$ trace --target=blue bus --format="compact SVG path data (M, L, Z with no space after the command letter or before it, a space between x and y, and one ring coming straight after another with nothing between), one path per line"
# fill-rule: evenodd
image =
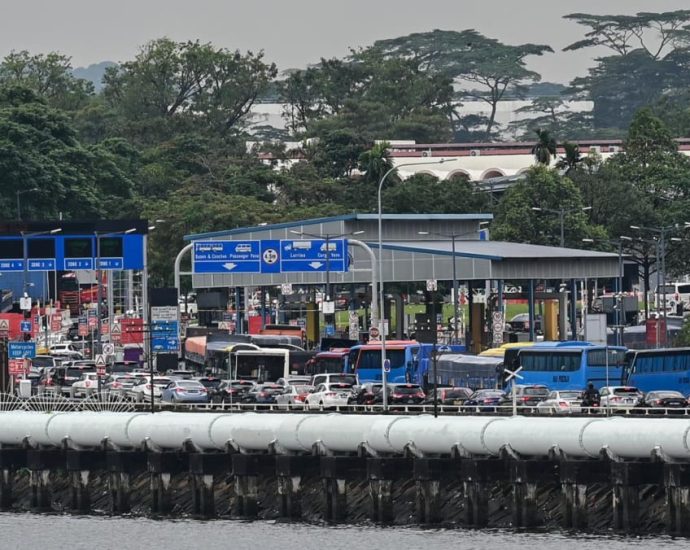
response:
M414 383L426 385L429 374L433 346L429 344L422 344L413 340L391 340L386 342L386 357L390 362L390 371L387 375L387 382L392 383ZM360 383L382 382L381 361L381 342L370 342L366 344L354 346L349 350L346 366L347 372L357 374ZM460 352L465 350L464 346L455 345L451 346L437 346L437 350Z
M626 359L627 347L608 347L582 343L578 347L572 343L560 346L554 345L537 345L527 348L518 349L514 360L510 363L506 360L504 366L511 371L518 367L522 367L520 374L523 378L514 383L521 384L542 384L554 390L584 390L591 381L597 389L607 385L618 385L622 378ZM512 382L504 382L504 387L509 388Z
M687 396L690 392L690 348L673 348L669 349L631 350L626 355L626 364L622 384L634 386L645 392L659 390L676 390Z
M481 389L497 389L503 368L503 359L499 357L490 357L478 355L451 353L442 353L438 358L436 369L437 383L457 387L466 387L474 390ZM433 383L433 369L429 374L428 379L429 383ZM429 364L430 369L434 368Z

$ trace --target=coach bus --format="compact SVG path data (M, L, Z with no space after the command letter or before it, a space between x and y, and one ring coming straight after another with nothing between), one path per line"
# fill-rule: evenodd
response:
M622 384L634 386L645 392L659 390L676 390L687 396L690 392L690 348L671 348L667 349L631 350L626 355L626 362Z
M522 366L517 384L542 384L553 390L583 390L590 382L597 388L609 385L617 385L622 379L626 358L627 348L598 346L580 342L580 347L573 344L549 347L535 346L518 350L516 359L511 365L506 361L505 368L512 370ZM513 383L504 381L504 386L509 387Z

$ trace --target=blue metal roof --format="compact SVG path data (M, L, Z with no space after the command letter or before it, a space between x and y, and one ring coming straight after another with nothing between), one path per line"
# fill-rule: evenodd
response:
M337 216L271 224L220 231L186 235L183 240L188 241L249 233L285 229L289 229L295 227L341 221L372 220L378 220L378 214L374 213L363 214L359 213ZM485 213L475 214L382 214L382 220L407 220L411 221L432 220L446 220L451 221L474 220L481 221L493 219L493 215Z

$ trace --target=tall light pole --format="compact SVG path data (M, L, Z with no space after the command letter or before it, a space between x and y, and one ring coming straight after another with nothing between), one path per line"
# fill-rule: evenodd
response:
M128 234L135 232L137 228L131 228L123 231L107 232L109 231L95 231L94 234L96 242L96 263L95 267L97 287L97 307L96 342L95 349L100 354L102 349L101 334L101 312L102 288L101 251L101 239ZM112 327L112 319L109 318L109 327ZM112 274L109 283L112 286ZM108 309L110 314L110 306Z
M545 212L558 215L559 219L560 231L560 247L565 247L565 230L564 225L565 219L565 215L569 213L581 211L587 211L592 209L591 205L586 207L565 209L566 208L557 209L553 209L542 207L532 207L532 210L536 212Z
M21 190L17 190L16 193L16 198L17 220L21 222L21 205L20 196L27 193L35 192L39 190L38 188L30 188L32 189Z
M458 318L459 308L459 295L458 280L456 272L456 239L470 235L477 234L482 230L481 226L488 224L490 222L485 221L480 223L480 228L474 231L461 233L452 233L448 234L439 232L418 231L418 235L431 235L441 237L447 239L451 239L452 247L452 266L453 288L453 303L454 313L453 317L454 321L454 343L458 344L458 337L459 322ZM433 323L436 323L435 318Z
M56 229L44 231L37 231L31 232L21 231L23 254L23 280L22 291L23 297L27 297L28 281L28 238L49 235L53 235L61 232L63 228L56 228ZM46 337L47 335L47 328L46 330ZM56 270L57 266L55 266Z
M379 271L379 310L380 326L381 348L381 365L383 400L383 408L387 410L387 380L385 367L386 365L386 350L385 346L386 340L384 318L385 320L384 295L384 285L382 236L382 189L385 182L389 175L397 171L401 168L413 166L442 164L447 160L442 158L437 161L427 162L419 162L403 163L393 167L384 173L379 182L377 193L378 221L378 237Z
M615 300L617 306L615 314L617 329L617 346L623 346L623 334L624 318L623 309L624 305L623 296L623 279L624 275L623 254L623 242L632 242L633 238L626 236L619 236L618 239L596 239L586 238L582 239L583 242L590 243L601 242L617 246L618 250L618 266L617 289Z
M659 240L657 248L657 260L661 265L657 265L657 315L659 307L659 288L661 285L663 295L662 304L662 313L664 321L665 342L668 334L667 321L666 294L666 268L665 264L666 248L666 238L667 234L675 230L682 229L686 229L690 228L690 223L686 222L684 225L674 224L654 228L634 225L629 228L640 231L647 231L659 235ZM659 330L658 327L658 318L657 321L657 335ZM661 267L661 275L658 268ZM659 344L657 336L657 346Z
M290 233L304 237L310 237L316 239L325 239L326 249L326 287L324 304L325 302L331 303L330 271L330 244L331 240L351 236L362 235L365 231L361 230L352 232L337 234L330 234L320 235L302 231L290 230ZM324 313L324 321L328 324L331 319L329 314ZM347 259L343 258L343 262L345 263Z

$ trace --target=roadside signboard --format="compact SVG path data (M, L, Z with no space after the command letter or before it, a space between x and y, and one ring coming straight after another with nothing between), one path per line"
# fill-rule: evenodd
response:
M115 346L111 343L107 343L102 345L103 354L107 356L111 356L115 354Z
M8 319L0 319L0 337L8 337L10 328L10 324Z
M380 331L378 327L374 326L373 326L369 328L369 339L375 341L380 339Z
M106 366L107 362L106 360L106 356L102 354L97 354L95 360L96 367L98 376L104 376L106 373Z
M32 331L32 322L29 320L22 320L20 323L20 329L22 333L31 333Z
M109 318L108 318L101 320L101 335L108 335L110 331L110 325Z
M120 324L116 323L114 324L113 324L111 328L110 335L111 341L115 343L119 343L121 340L122 333Z
M36 342L10 342L8 345L8 359L15 359L32 358L36 356Z
M25 363L23 359L10 359L8 362L8 371L11 376L19 376L25 373Z
M51 317L51 330L54 332L60 331L62 327L62 314L60 313L54 313Z

